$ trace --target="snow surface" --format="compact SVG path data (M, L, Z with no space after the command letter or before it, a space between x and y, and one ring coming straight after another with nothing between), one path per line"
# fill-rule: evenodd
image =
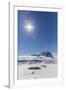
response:
M56 58L46 57L46 56L40 56L39 58L38 56L20 56L18 57L18 61L24 61L28 63L18 63L18 66L17 66L17 77L18 77L18 80L21 80L22 79L56 78L57 77L57 69L59 69L57 67L59 65L57 64L57 59ZM42 69L34 69L34 70L33 69L29 69L30 67L38 67ZM33 62L37 60L42 60L42 62ZM33 61L32 61L33 60ZM28 61L28 62L27 61Z

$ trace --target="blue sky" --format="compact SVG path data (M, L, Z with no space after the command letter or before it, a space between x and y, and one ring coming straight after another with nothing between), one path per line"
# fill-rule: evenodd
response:
M47 12L31 11L26 11L18 10L18 55L31 55L35 53L41 53L43 51L49 51L54 54L57 54L57 12ZM34 27L32 31L33 32L28 32L28 31L24 29L26 29L25 26L26 20L29 24L30 22Z

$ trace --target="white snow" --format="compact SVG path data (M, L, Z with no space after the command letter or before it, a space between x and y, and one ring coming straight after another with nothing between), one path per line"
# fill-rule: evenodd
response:
M18 60L37 60L35 59L41 60L45 60L43 59L48 60L56 60L56 58L54 58L43 56L18 56Z
M17 68L18 66L17 70L18 69L17 73L18 71L17 76L18 74L18 80L25 79L32 79L45 78L56 78L57 76L57 68L58 70L57 66L58 64L57 63L57 59L55 58L47 57L43 56L37 57L39 56L20 56L19 55L18 60L30 60L28 61L33 60L43 60L43 62L39 63L30 63L32 64L26 63L22 64L18 64ZM42 69L40 70L36 70L38 69L34 70L29 70L29 67L39 67ZM43 65L47 67L42 67ZM53 60L54 63L52 63ZM45 63L46 61L48 63ZM44 61L45 59L45 62ZM50 62L51 62L51 63L50 64ZM32 75L32 73L33 73L33 74Z
M30 64L25 64L23 65L18 65L18 75L17 73L18 77L18 80L25 79L33 79L46 78L56 78L57 76L57 64L46 64L45 63L46 67L47 68L43 67L40 66L45 64L39 64L33 65L35 64L28 65ZM36 66L41 67L41 70L30 70L27 68L31 67L35 67ZM34 72L34 74L31 73Z

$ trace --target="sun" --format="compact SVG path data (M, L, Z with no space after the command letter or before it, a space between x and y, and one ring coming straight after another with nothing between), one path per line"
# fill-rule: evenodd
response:
M27 23L25 26L26 31L28 32L32 32L34 28L34 27L31 23Z

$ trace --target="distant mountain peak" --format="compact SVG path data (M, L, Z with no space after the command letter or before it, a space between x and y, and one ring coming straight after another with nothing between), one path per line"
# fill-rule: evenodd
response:
M54 58L52 54L50 54L52 53L48 51L44 51L39 54L34 54L31 56L43 56L50 57Z
M46 52L42 51L44 52L40 53L40 55L48 57L52 57L53 59L53 54L52 56L51 52L47 51Z

